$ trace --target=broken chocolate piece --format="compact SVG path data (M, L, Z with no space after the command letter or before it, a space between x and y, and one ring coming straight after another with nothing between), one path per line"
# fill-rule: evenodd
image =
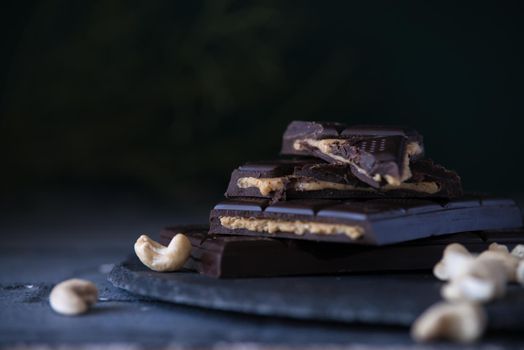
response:
M456 173L434 163L430 160L418 160L411 165L413 177L398 186L387 185L377 189L369 186L358 179L351 171L349 165L343 164L333 164L316 161L312 159L291 159L283 160L248 163L233 171L226 193L226 197L250 197L269 198L274 202L281 200L297 198L333 198L337 199L366 198L425 197L454 198L462 195L462 188L460 178Z
M423 157L423 147L422 138L415 130L398 127L349 127L343 124L337 123L292 121L284 133L281 153L285 155L303 155L317 157L331 163L347 164L351 166L352 173L361 180L374 187L379 187L386 184L397 186L411 177L410 160Z

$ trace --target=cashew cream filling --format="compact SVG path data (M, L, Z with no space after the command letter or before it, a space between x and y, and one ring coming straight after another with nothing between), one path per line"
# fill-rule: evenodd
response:
M246 188L257 188L263 197L270 194L270 193L283 190L286 182L287 177L266 178L242 177L237 180L237 187L245 189ZM302 179L292 183L292 185L294 190L307 192L308 191L316 191L329 189L336 190L366 191L368 192L375 191L375 189L368 187L363 187L318 180L314 179ZM436 182L429 182L406 183L402 183L397 186L395 186L388 184L380 188L382 191L401 190L407 190L424 193L431 194L437 193L440 189L440 187Z
M230 229L246 229L250 231L260 232L264 232L272 234L279 232L290 233L297 235L302 235L306 233L322 235L326 235L343 234L352 239L357 239L361 237L364 232L363 228L357 225L332 224L302 221L298 220L290 221L274 219L262 219L250 217L226 216L219 217L221 226Z
M360 173L366 176L370 176L375 182L381 182L382 178L382 174L376 174L372 176L365 170L350 160L339 155L333 154L333 150L336 146L347 142L346 140L332 139L324 139L320 140L310 139L300 139L294 141L293 146L294 150L304 150L304 144L314 148L333 159L342 163L350 164ZM417 142L411 142L407 145L404 158L402 164L402 175L400 179L398 179L390 175L383 175L384 179L390 186L398 186L403 182L410 178L412 175L409 165L410 159L412 156L420 154L422 150L420 146Z
M256 187L263 196L269 195L272 192L278 191L284 189L286 177L266 178L245 177L237 179L237 187L245 189L245 188Z

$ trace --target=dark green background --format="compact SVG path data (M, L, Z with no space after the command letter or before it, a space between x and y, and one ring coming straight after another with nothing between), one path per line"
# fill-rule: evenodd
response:
M98 1L80 2L57 0L3 3L0 16L2 29L0 68L1 155L0 194L10 197L41 191L60 191L80 188L140 192L170 199L185 198L208 205L223 193L230 171L243 161L276 157L282 132L290 119L329 120L357 123L403 124L413 126L425 135L427 155L462 174L466 189L517 195L522 192L524 138L522 134L524 60L523 37L523 12L518 2L476 2L471 5L435 2L357 1Z

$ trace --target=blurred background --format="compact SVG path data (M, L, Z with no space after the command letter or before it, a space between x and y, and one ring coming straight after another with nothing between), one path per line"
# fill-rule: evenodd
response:
M410 125L425 135L427 155L461 174L467 190L518 196L524 191L522 185L524 138L522 134L524 111L524 58L522 8L518 2L478 2L472 7L455 3L374 1L347 2L295 1L241 1L219 0L185 1L83 1L50 0L1 3L0 24L2 31L0 66L0 190L4 210L46 194L77 193L112 197L112 193L160 203L174 203L186 207L208 208L223 195L231 170L244 161L275 158L279 151L281 134L292 119Z

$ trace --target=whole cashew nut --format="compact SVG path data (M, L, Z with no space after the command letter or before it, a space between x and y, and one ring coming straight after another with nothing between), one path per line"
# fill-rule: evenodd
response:
M517 268L516 275L517 282L518 282L522 285L524 285L524 260L521 260Z
M464 274L471 266L475 258L464 246L458 243L454 243L447 246L444 251L441 261L436 264L433 270L433 274L439 279L445 281L453 278L456 276Z
M512 255L519 259L524 259L524 245L520 244L518 245L516 245L511 252L511 256Z
M487 319L485 312L481 306L471 303L444 303L446 302L433 305L422 314L414 323L411 330L412 337L417 341L424 342L440 339L444 339L464 343L475 341L482 335L486 327Z
M65 315L76 315L84 313L93 305L95 304L98 298L98 291L95 285L90 281L79 279L69 279L58 284L53 288L50 294L49 299L50 304L55 312Z
M191 241L183 234L180 233L175 235L167 247L163 246L146 235L140 236L135 243L134 248L136 254L142 263L152 270L162 272L175 271L181 268L190 256L191 248Z
M512 282L516 281L516 273L517 267L519 263L519 259L513 255L509 253L508 249L491 249L490 245L490 249L481 253L477 258L477 261L496 261L503 265L505 269L505 273L507 277L507 280Z

